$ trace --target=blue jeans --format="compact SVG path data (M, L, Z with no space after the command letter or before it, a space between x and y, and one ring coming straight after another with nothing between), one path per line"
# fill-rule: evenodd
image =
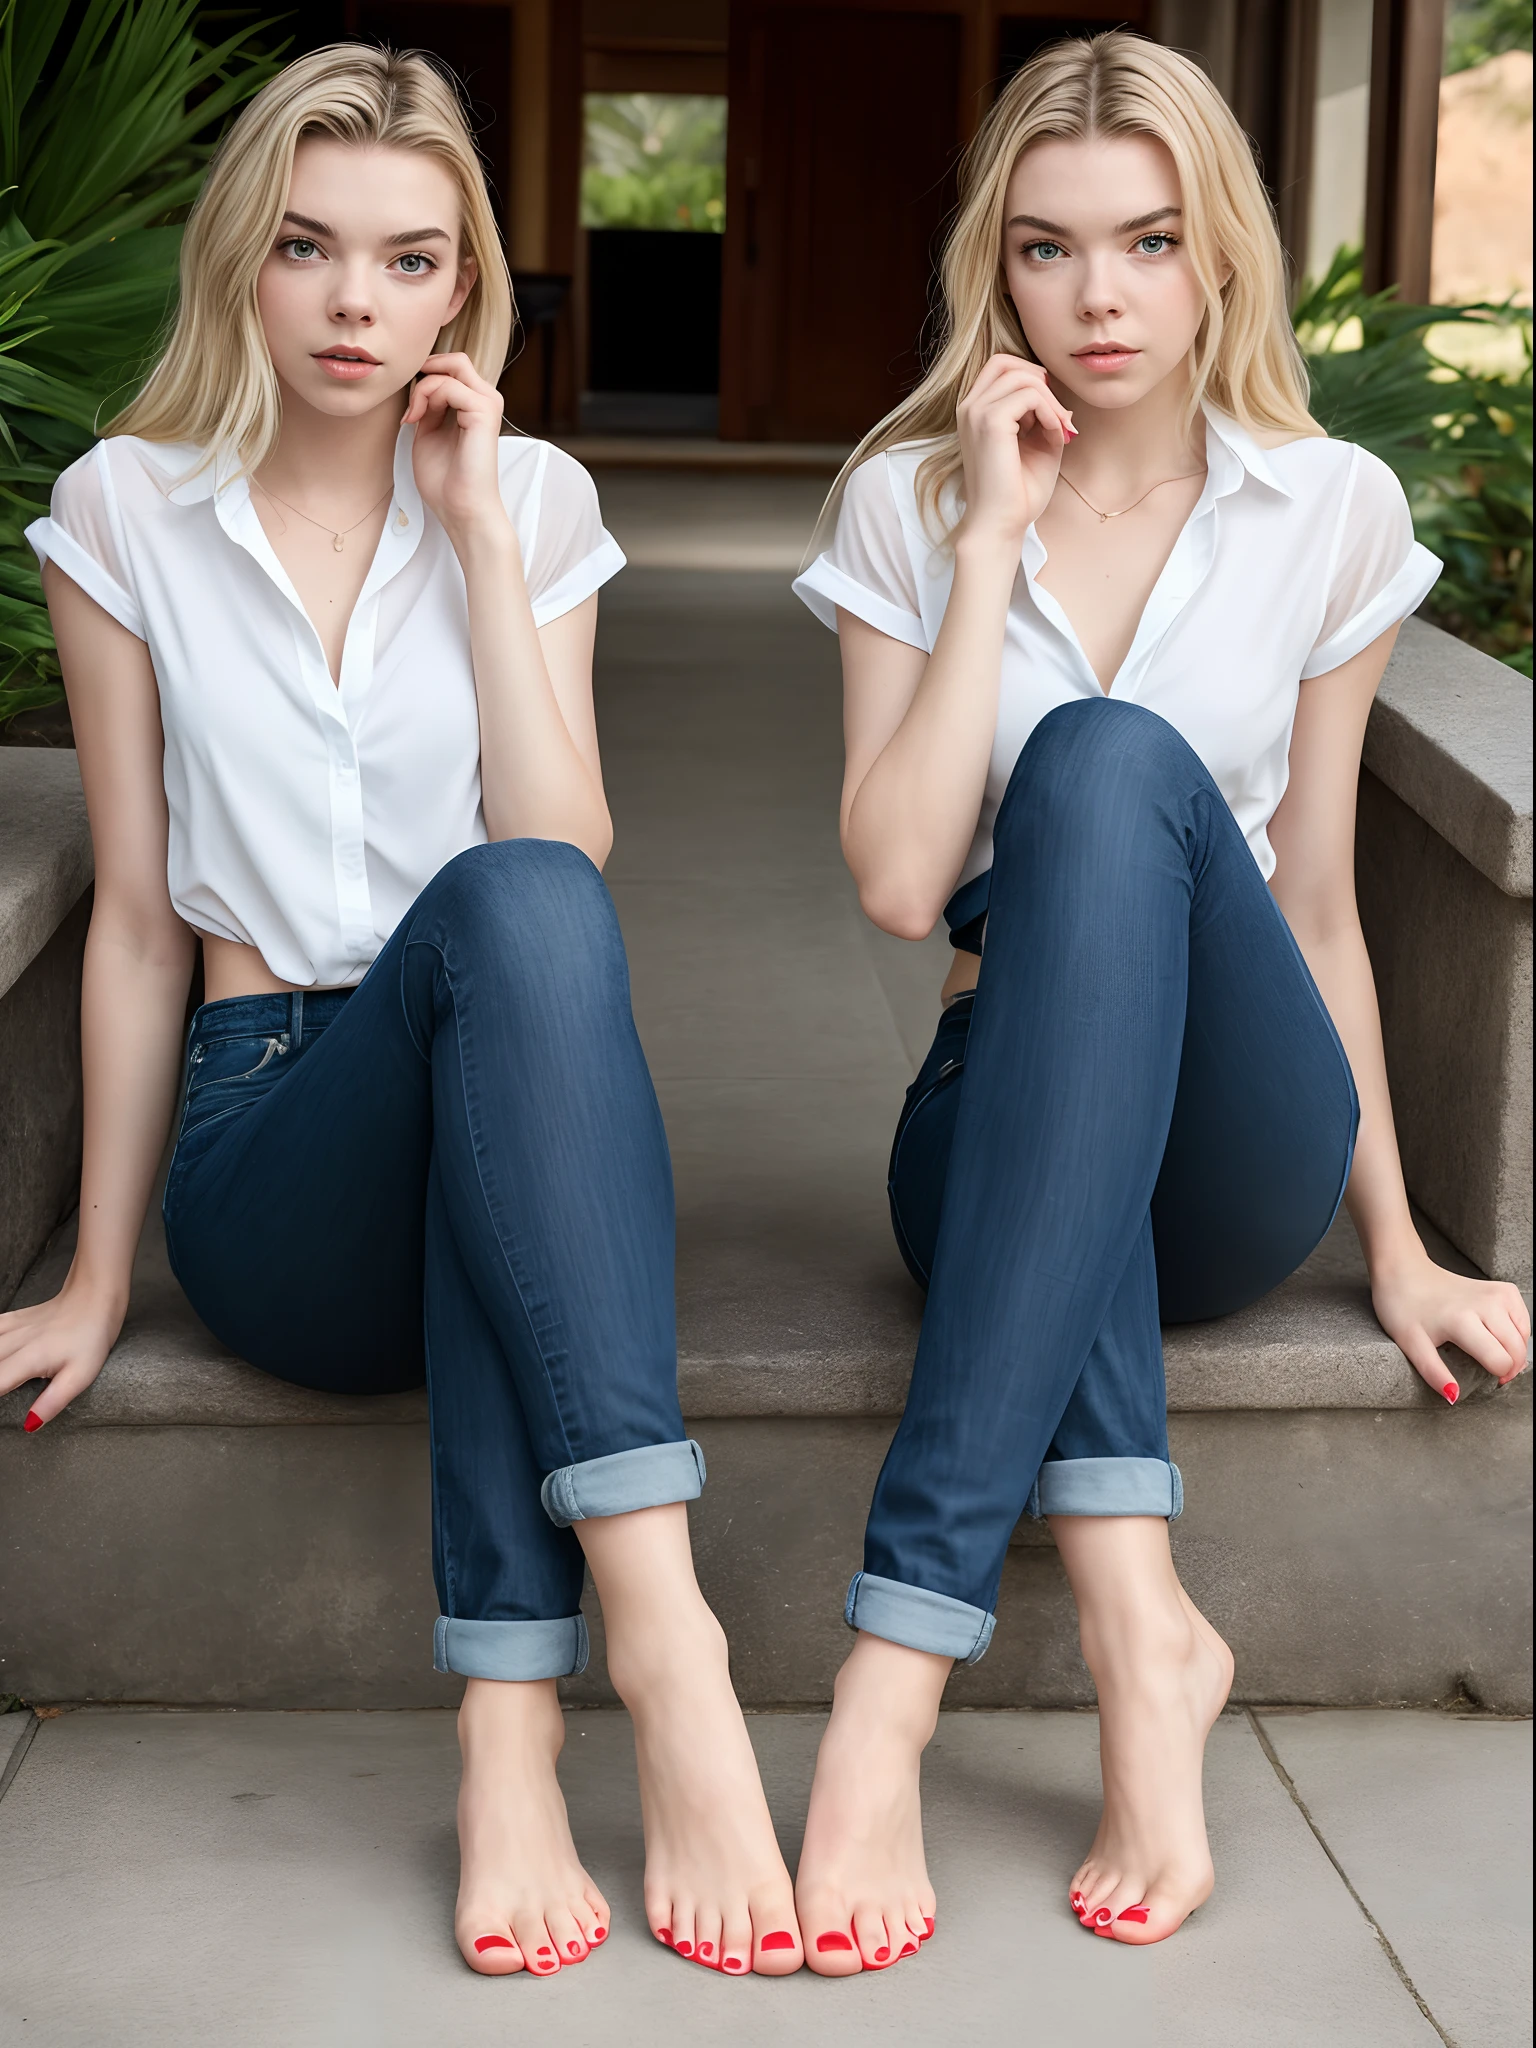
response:
M185 1107L163 1202L171 1265L200 1317L237 1354L285 1381L333 1392L370 1395L428 1384L439 1669L484 1678L530 1680L580 1671L588 1651L579 1605L585 1561L571 1522L697 1497L704 1463L683 1429L676 1384L673 1191L663 1124L632 1019L625 954L611 900L592 862L565 843L515 839L472 849L449 862L425 889L355 991L250 996L203 1006L190 1030Z
M947 1011L897 1127L889 1184L898 1244L929 1296L907 1406L878 1481L846 1617L855 1628L971 1663L986 1651L1008 1539L1021 1513L1174 1516L1182 1504L1182 1482L1168 1458L1160 1321L1222 1316L1262 1295L1302 1263L1332 1223L1348 1177L1359 1110L1345 1053L1300 953L1225 802L1199 759L1169 724L1142 708L1105 698L1056 708L1036 728L1021 754L997 818L984 959L976 992Z

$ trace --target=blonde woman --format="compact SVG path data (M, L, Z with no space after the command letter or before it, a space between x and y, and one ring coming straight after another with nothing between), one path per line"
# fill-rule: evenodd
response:
M1529 1325L1516 1290L1440 1271L1414 1234L1398 1162L1371 974L1352 894L1355 790L1365 721L1400 622L1429 589L1439 565L1415 544L1401 489L1379 461L1319 433L1286 312L1282 254L1245 138L1205 76L1181 56L1122 32L1052 46L1008 85L970 152L944 271L948 332L931 372L851 459L832 540L796 588L842 639L847 749L841 837L865 910L880 927L915 940L945 915L957 949L936 1041L908 1097L892 1153L891 1198L899 1245L929 1296L907 1408L878 1482L846 1617L857 1632L822 1745L796 1890L810 1967L831 1974L884 1966L914 1951L934 1924L918 1802L919 1765L950 1669L984 1654L1008 1538L1021 1512L1047 1517L1070 1579L1100 1710L1104 1819L1069 1893L1084 1928L1132 1944L1165 1939L1213 1889L1201 1800L1202 1746L1233 1681L1230 1652L1178 1584L1168 1542L1182 1484L1168 1457L1159 1320L1215 1317L1256 1298L1301 1264L1347 1198L1369 1262L1375 1313L1429 1386L1452 1403L1459 1391L1437 1348L1452 1340L1502 1383L1522 1368Z
M585 1664L584 1563L604 1606L609 1670L635 1721L648 1845L645 1901L652 1934L712 1969L783 1974L802 1960L791 1898L716 1624L693 1578L685 1506L705 1477L677 1406L672 1191L663 1127L630 1013L624 947L598 869L611 844L590 692L597 588L622 565L585 471L547 444L500 436L511 295L480 166L453 87L425 58L347 45L304 57L266 87L232 127L187 229L178 321L140 397L57 486L50 518L33 529L68 688L97 861L84 987L85 1141L78 1253L57 1299L0 1319L0 1389L42 1379L26 1428L45 1426L95 1379L123 1321L135 1245L183 1073L184 1104L163 1203L171 1261L198 1313L241 1357L295 1384L360 1395L428 1383L439 1669L464 1676L458 1946L477 1972L555 1974L606 1939L610 1907L576 1857L555 1773L563 1726L555 1681ZM207 993L181 1062L183 1012L199 942Z

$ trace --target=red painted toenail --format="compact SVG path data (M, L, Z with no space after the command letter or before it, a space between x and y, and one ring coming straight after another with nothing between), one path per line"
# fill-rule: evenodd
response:
M1078 1891L1074 1891L1070 1896L1070 1903L1074 1909L1080 1908L1086 1903L1084 1895Z
M554 1952L549 1946L542 1946L535 1952L541 1957L552 1957Z
M600 1942L606 1938L606 1929L600 1926L593 1929L592 1938L592 1942Z
M936 1923L935 1918L924 1916L925 1939L931 1938L935 1929Z
M818 1952L852 1951L853 1943L847 1935L835 1931L820 1935L817 1939Z
M763 1936L759 1945L763 1951L791 1949L795 1946L794 1936L786 1931L776 1931Z
M713 1946L712 1942L701 1942L698 1946L698 1952L700 1956L705 1957L711 1956L713 1952Z
M738 1971L744 1968L744 1959L728 1955L724 1960L724 1969Z
M1117 1916L1119 1921L1128 1921L1140 1924L1145 1924L1149 1917L1148 1910L1142 1906L1134 1906L1124 1910Z
M1098 1910L1093 1917L1095 1924L1100 1926L1109 1924L1113 1916L1109 1908L1105 1907Z
M483 1953L488 1949L500 1947L512 1948L516 1945L508 1938L497 1935L490 1935L477 1938L473 1945L478 1953Z
M674 1945L677 1953L685 1957L691 1956L693 1952L692 1943L685 1941L677 1941Z
M914 1942L909 1942L903 1946L900 1952L900 1958L917 1953L918 1944Z
M875 1961L883 1963L889 1960L890 1954L890 1950L888 1946L882 1946L874 1951L874 1957Z
M572 1941L567 1944L567 1953L573 1957L578 1957L582 1954L581 1944L575 1941Z
M666 1944L671 1946L672 1938L671 1933L669 1929L657 1929L657 1939Z

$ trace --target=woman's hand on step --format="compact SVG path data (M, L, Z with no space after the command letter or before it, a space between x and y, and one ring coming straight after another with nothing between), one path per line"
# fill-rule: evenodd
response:
M1508 1283L1453 1273L1439 1267L1423 1252L1400 1267L1372 1274L1372 1303L1379 1322L1432 1390L1454 1404L1462 1389L1441 1355L1441 1345L1454 1345L1492 1375L1502 1388L1527 1366L1532 1323L1518 1289Z
M30 1434L58 1415L97 1378L121 1328L126 1308L126 1300L94 1288L72 1274L58 1295L45 1302L0 1315L0 1394L8 1394L32 1381L45 1382L28 1411L24 1427Z

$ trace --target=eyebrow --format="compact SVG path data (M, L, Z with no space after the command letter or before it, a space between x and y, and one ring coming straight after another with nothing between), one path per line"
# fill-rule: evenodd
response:
M414 246L431 240L447 241L451 239L445 231L437 227L429 226L420 229L403 232L387 237L385 243L387 247ZM283 221L318 236L335 239L335 231L329 224L291 210L285 210Z
M1119 235L1146 228L1161 220L1182 217L1182 209L1176 206L1165 206L1118 224L1112 232ZM1012 216L1006 224L1010 228L1021 226L1031 227L1044 232L1070 239L1073 231L1059 224L1028 214Z

